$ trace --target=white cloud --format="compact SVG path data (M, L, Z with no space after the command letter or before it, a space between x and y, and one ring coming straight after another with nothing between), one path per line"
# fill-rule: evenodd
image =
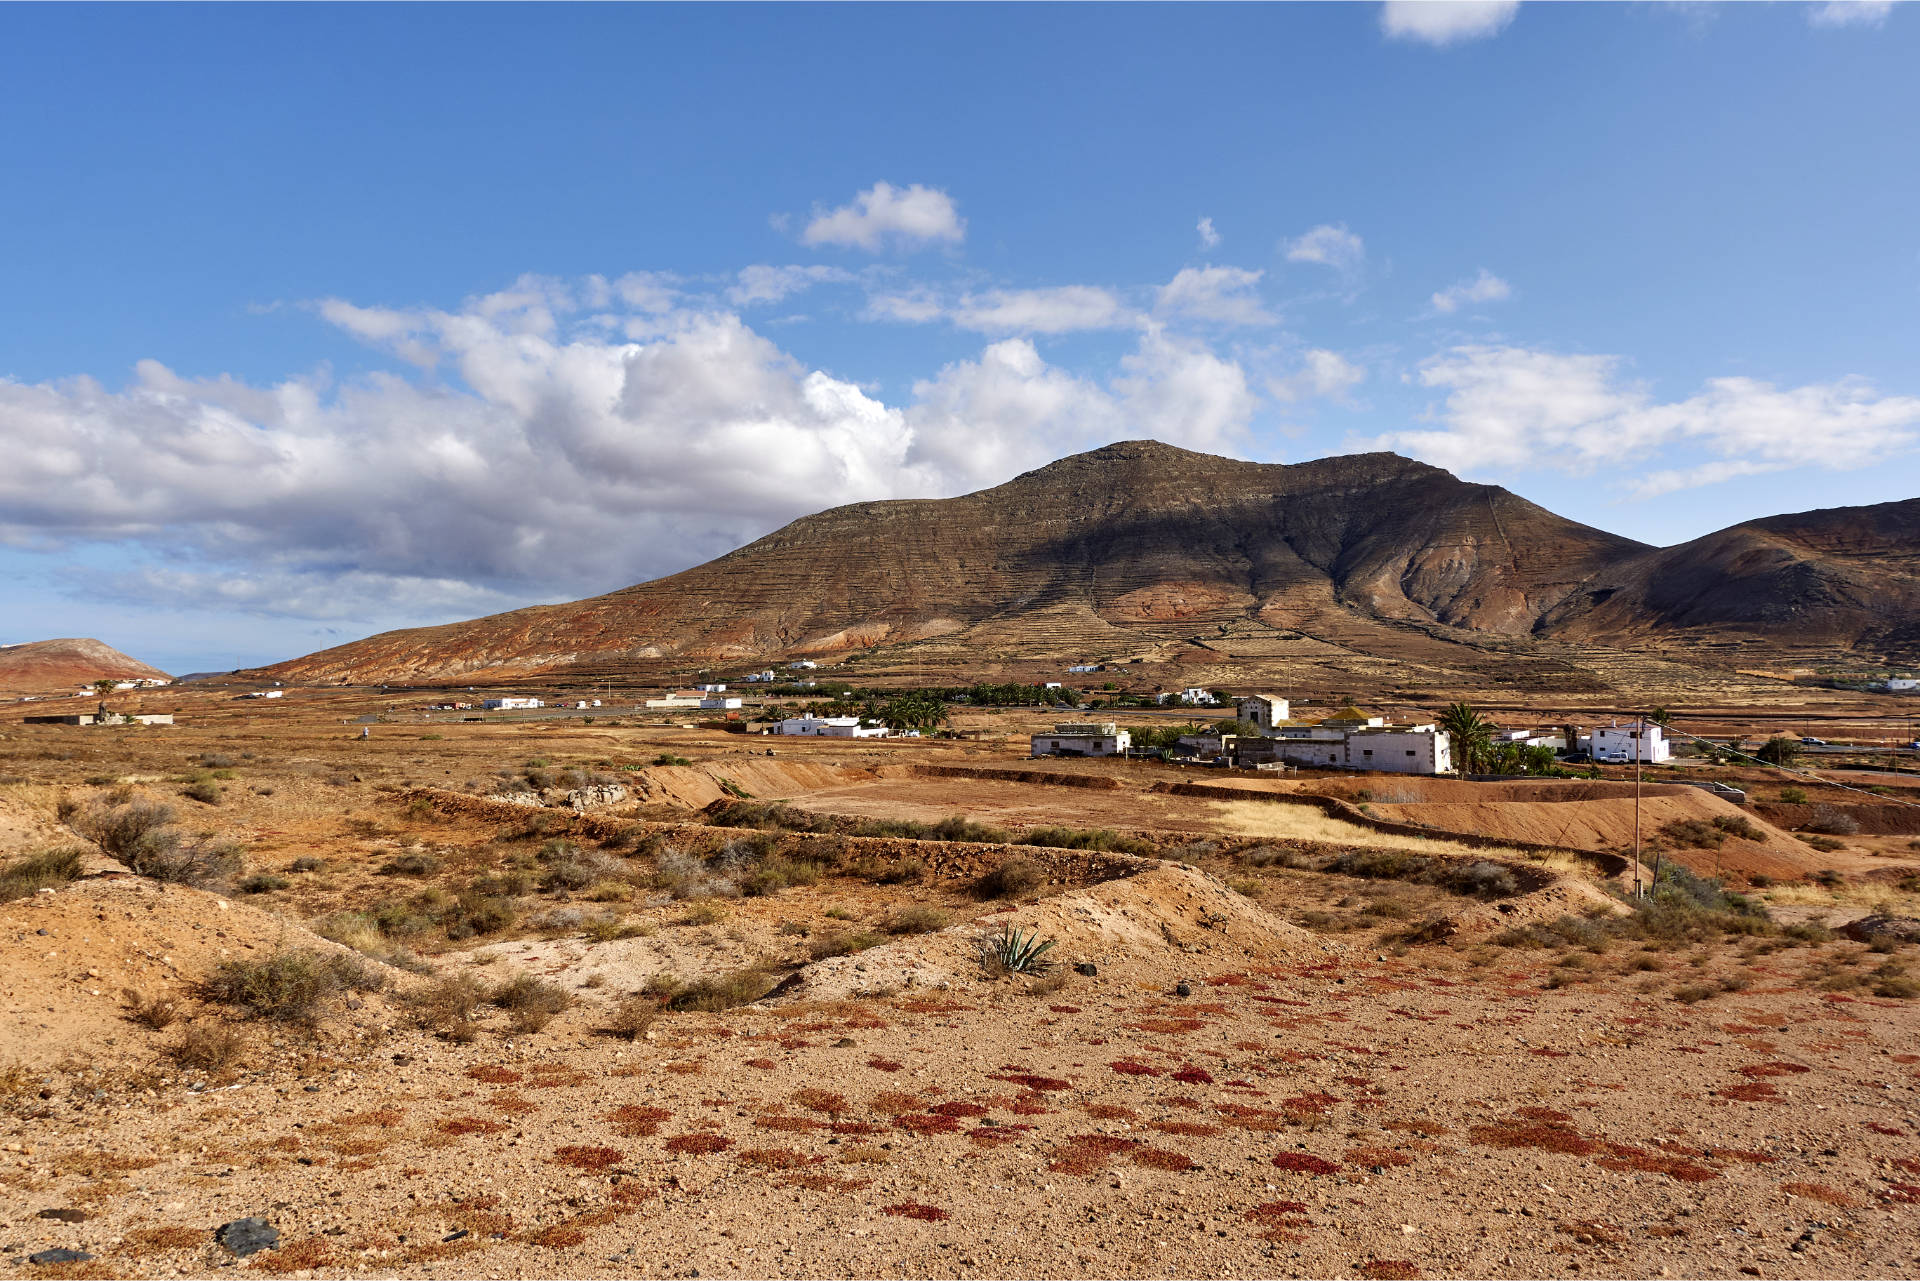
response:
M987 346L978 360L949 363L936 377L916 383L906 417L915 434L915 457L937 468L950 484L968 488L999 481L1077 450L1125 438L1151 437L1199 450L1221 448L1243 436L1257 404L1239 364L1219 357L1198 342L1170 338L1157 328L1148 328L1134 351L1121 359L1121 374L1106 387L1047 364L1029 339L1011 338Z
M1667 449L1707 454L1703 464L1646 471L1631 486L1646 496L1745 475L1812 465L1842 470L1874 465L1920 446L1920 397L1878 396L1867 383L1853 378L1783 390L1752 378L1713 378L1699 394L1677 402L1658 403L1645 386L1623 379L1620 358L1606 355L1563 355L1511 347L1464 346L1452 349L1421 364L1418 381L1447 394L1435 429L1390 433L1369 442L1371 447L1395 449L1460 472L1545 466L1580 474L1602 465L1640 468L1658 460Z
M857 195L851 204L814 214L800 237L806 245L830 244L876 252L889 243L906 248L937 242L957 244L964 240L965 224L947 192L917 184L899 189L886 182L880 182Z
M1413 40L1441 47L1492 36L1504 29L1513 19L1519 9L1519 0L1385 0L1381 7L1380 22L1382 31L1391 38Z
M1511 287L1506 281L1482 268L1474 279L1457 283L1432 295L1431 304L1435 312L1449 314L1456 312L1462 305L1505 300L1511 296Z
M923 287L914 287L903 290L868 296L864 319L915 324L926 323L940 319L946 314L946 307L934 291Z
M737 272L737 282L726 290L727 299L736 306L777 303L792 295L822 283L840 283L853 280L853 275L839 268L824 265L802 266L752 265Z
M1209 250L1218 246L1221 242L1221 238L1215 227L1211 217L1200 217L1196 227L1201 247Z
M1073 285L1025 290L996 290L964 297L952 313L952 320L960 327L985 333L1060 333L1083 330L1125 327L1135 323L1135 317L1112 291L1094 286Z
M1274 319L1264 308L1256 288L1264 273L1256 270L1209 266L1183 269L1157 293L1156 314L1166 317L1178 317L1234 325L1260 325L1273 323Z
M1150 436L1192 449L1220 451L1242 436L1258 404L1239 364L1219 357L1198 341L1172 337L1152 327L1143 335L1137 351L1121 359L1122 375L1112 384L1134 429L1128 434Z
M1315 348L1305 352L1299 370L1287 376L1268 380L1267 389L1275 399L1286 402L1322 397L1338 400L1343 399L1366 378L1365 370L1334 351Z
M1881 26L1892 11L1895 0L1826 0L1826 2L1808 5L1807 19L1812 26L1831 28L1855 26Z
M1311 229L1300 237L1284 242L1282 247L1288 261L1319 264L1345 271L1356 267L1364 260L1365 250L1361 237L1349 231L1344 224L1322 224Z
M188 378L150 360L118 391L87 377L34 385L0 378L0 542L24 548L106 543L163 568L119 574L101 587L131 601L190 601L227 611L402 623L604 591L707 559L804 513L853 500L955 493L1123 436L1151 436L1208 448L1242 433L1254 406L1240 367L1197 343L1146 331L1108 386L1047 365L1027 338L1007 338L917 384L904 404L887 404L851 382L805 366L727 311L649 311L659 280L557 282L531 278L453 309L364 307L336 299L316 309L345 331L385 351L414 353L427 373L376 373L338 386L322 375L257 387L231 378Z

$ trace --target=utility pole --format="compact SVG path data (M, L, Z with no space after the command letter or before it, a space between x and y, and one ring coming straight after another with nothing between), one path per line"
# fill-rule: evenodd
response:
M1641 875L1641 748L1645 722L1643 714L1637 721L1634 752L1635 768L1634 848L1634 885L1636 900L1643 897Z

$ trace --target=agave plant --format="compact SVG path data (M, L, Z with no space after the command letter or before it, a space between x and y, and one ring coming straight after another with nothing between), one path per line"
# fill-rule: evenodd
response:
M991 973L1044 974L1053 963L1043 955L1055 946L1057 940L1040 938L1037 929L1025 934L1011 926L1004 926L998 930L981 937L977 945L981 963Z

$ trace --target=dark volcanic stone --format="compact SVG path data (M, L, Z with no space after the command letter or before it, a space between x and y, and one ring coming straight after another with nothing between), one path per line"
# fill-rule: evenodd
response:
M1084 962L1076 964L1073 968L1075 972L1085 977L1096 977L1098 972L1097 966L1091 962Z
M37 1217L67 1223L77 1223L84 1222L88 1216L84 1211L74 1208L52 1208L39 1211Z
M35 1264L52 1264L89 1261L96 1257L88 1252L62 1248L56 1248L29 1255L29 1262Z
M217 1242L238 1257L245 1257L263 1250L276 1248L279 1242L279 1232L263 1218L247 1217L222 1225L216 1232Z

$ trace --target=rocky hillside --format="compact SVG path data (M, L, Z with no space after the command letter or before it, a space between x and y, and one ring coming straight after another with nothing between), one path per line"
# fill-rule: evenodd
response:
M941 637L965 640L976 653L1065 656L1250 619L1277 626L1330 608L1376 619L1523 637L1582 581L1648 548L1562 518L1497 487L1464 483L1442 470L1389 454L1344 456L1296 465L1248 463L1135 440L1067 458L994 488L953 499L860 503L805 517L735 552L684 572L586 601L522 610L463 623L389 633L278 665L271 674L292 680L409 681L499 679L585 664L736 660L821 655Z
M1561 637L1618 644L1665 637L1743 634L1803 645L1867 646L1890 653L1920 651L1920 498L1871 506L1831 509L1761 519L1725 529L1684 544L1629 558L1599 573L1544 618L1542 632Z
M0 647L0 691L11 693L42 693L72 690L97 680L170 679L167 674L92 638L62 638Z

